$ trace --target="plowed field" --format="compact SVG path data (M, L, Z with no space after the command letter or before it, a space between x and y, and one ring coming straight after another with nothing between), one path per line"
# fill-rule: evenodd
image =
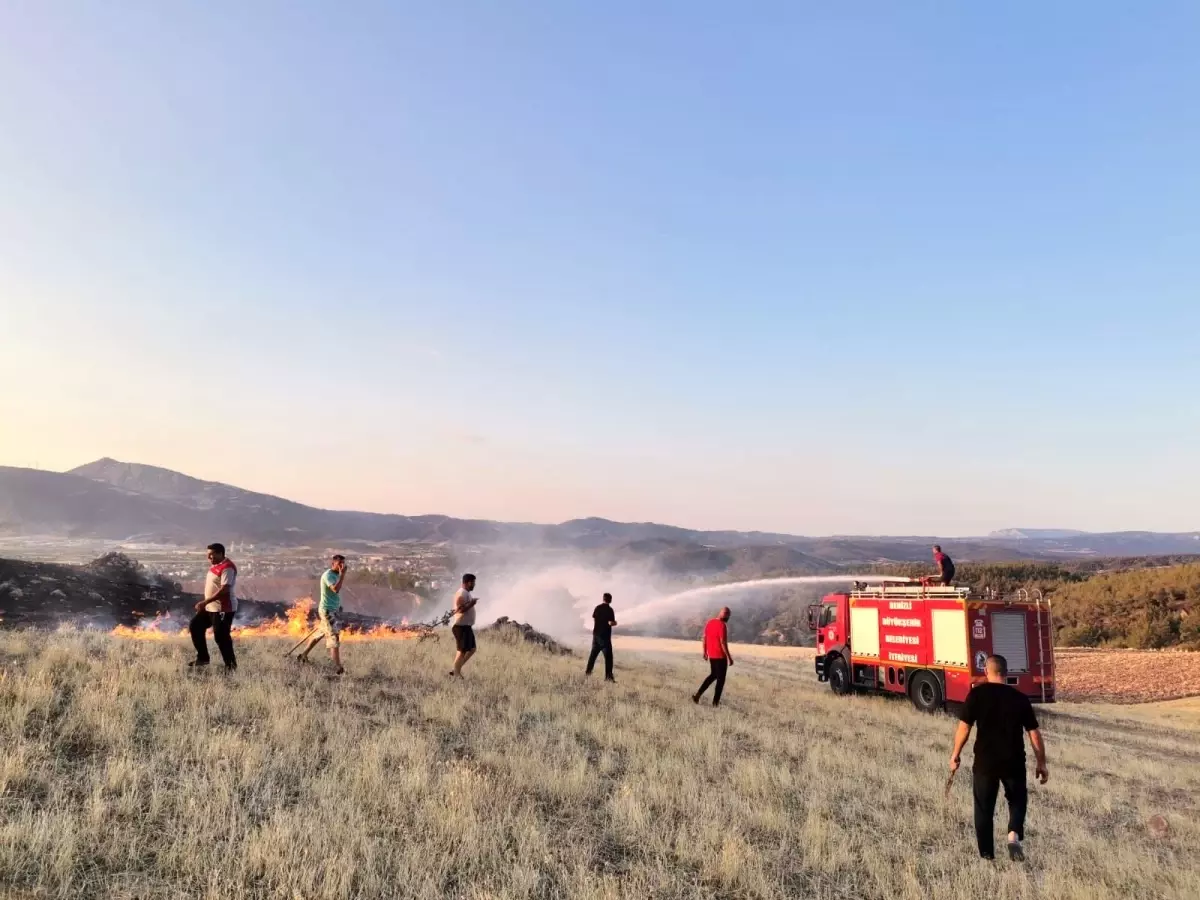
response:
M1058 693L1059 700L1085 702L1138 703L1167 700L1200 695L1200 653L1183 651L1104 650L1060 649L1056 652Z

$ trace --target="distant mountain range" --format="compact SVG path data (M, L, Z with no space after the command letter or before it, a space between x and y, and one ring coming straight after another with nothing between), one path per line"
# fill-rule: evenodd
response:
M931 537L804 537L777 533L693 530L651 523L620 523L598 518L579 519L553 525L461 519L437 515L415 516L325 510L216 482L203 481L168 469L104 458L64 473L0 466L0 535L39 535L192 545L218 540L290 546L396 542L447 542L459 545L534 547L591 550L657 558L663 565L683 571L812 571L839 565L928 560ZM995 560L1087 554L1109 556L1200 553L1200 533L1127 532L1099 534L1047 529L1011 529L980 538L941 541L959 559Z

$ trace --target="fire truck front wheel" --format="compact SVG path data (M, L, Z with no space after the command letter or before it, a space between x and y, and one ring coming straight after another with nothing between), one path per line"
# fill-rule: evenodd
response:
M849 668L845 659L840 656L834 656L828 663L827 671L828 679L831 689L835 694L842 695L850 694L851 688Z
M941 710L943 703L942 690L938 681L931 672L923 671L912 675L909 681L909 695L914 706L922 712L931 713Z

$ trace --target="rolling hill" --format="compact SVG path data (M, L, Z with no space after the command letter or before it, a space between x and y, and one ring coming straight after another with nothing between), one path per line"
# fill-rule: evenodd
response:
M931 537L832 536L816 538L765 532L703 531L653 523L621 523L599 518L581 518L554 525L497 522L432 515L414 516L320 509L278 497L192 477L164 468L104 458L64 473L0 466L0 535L39 535L191 545L216 539L290 546L319 542L378 542L401 541L604 551L633 557L661 559L668 568L694 571L812 571L830 567L891 562L927 562ZM1200 553L1200 533L1167 534L1144 532L1093 534L1063 530L1021 528L979 538L943 539L951 553L961 560L1051 559L1066 556L1115 556Z

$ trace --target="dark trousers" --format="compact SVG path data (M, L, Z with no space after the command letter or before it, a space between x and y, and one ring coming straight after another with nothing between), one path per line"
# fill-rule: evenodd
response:
M695 696L698 698L703 695L710 685L715 684L715 690L712 706L718 706L721 698L728 667L727 661L722 657L721 659L710 659L710 674L701 685Z
M974 821L979 852L981 856L990 857L994 856L993 818L1000 785L1003 784L1005 795L1009 810L1008 831L1016 833L1019 839L1024 839L1024 824L1027 807L1027 785L1025 768L1006 776L990 775L979 773L973 773Z
M230 631L235 612L211 612L200 610L190 621L189 629L197 655L197 662L204 664L210 661L209 652L206 639L206 631L212 627L214 640L228 669L236 669L237 664Z
M594 635L591 650L586 669L586 674L591 674L598 656L602 653L605 661L605 679L613 680L613 652L611 636Z

